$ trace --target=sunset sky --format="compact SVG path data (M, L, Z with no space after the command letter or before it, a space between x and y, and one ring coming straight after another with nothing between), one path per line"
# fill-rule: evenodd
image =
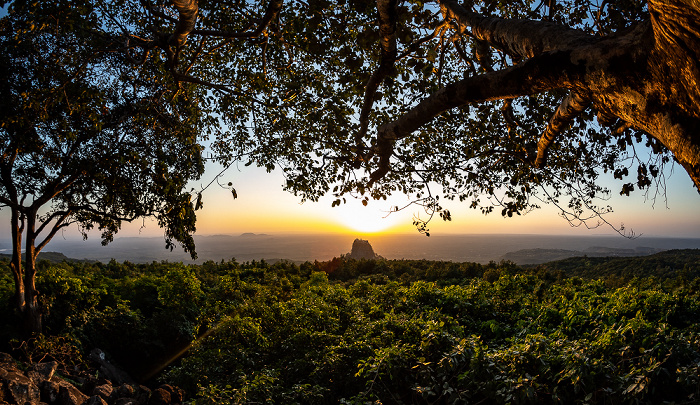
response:
M348 199L348 203L339 207L331 207L332 195L318 201L300 204L300 198L282 190L284 179L281 172L266 173L264 169L249 167L228 170L220 181L224 184L232 181L239 197L234 200L230 191L214 185L204 192L204 209L198 211L197 235L223 234L236 235L247 232L275 234L317 234L321 233L350 234L356 237L368 237L377 233L411 234L417 232L412 224L413 215L427 218L420 208L415 206L387 216L387 212L395 205L406 205L408 198L399 194L386 201L371 201L365 208L360 200ZM629 197L622 197L615 194L609 203L615 210L605 218L614 226L622 225L636 234L672 237L700 237L700 197L684 170L677 166L667 184L668 192L666 203L661 195L654 204L637 191ZM462 203L456 201L445 204L453 216L452 222L444 222L436 215L429 227L432 235L467 234L514 234L591 235L614 234L613 230L605 225L589 230L584 227L573 227L559 216L555 207L547 206L520 217L503 218L499 211L486 216ZM153 220L145 220L125 225L117 237L132 236L162 236L163 232ZM196 188L209 182L217 172L210 167L201 182L191 185ZM80 237L76 229L72 229L56 237L71 239ZM9 210L0 210L1 223L9 224ZM9 238L9 227L0 232L2 239ZM619 190L620 182L610 180L614 190ZM88 235L93 240L99 238L98 231Z
M222 179L222 183L232 182L239 197L234 200L229 190L213 186L204 193L204 209L198 212L198 231L199 235L253 233L347 233L359 235L370 235L377 232L392 233L416 233L412 220L414 215L427 218L420 208L415 206L387 216L387 212L395 205L405 205L408 201L406 196L397 195L386 201L373 201L365 208L359 200L348 199L347 204L331 208L332 196L328 196L317 203L311 202L300 203L300 198L282 190L283 178L281 172L266 173L264 169L244 167L240 170L230 169ZM615 211L605 218L616 227L621 224L638 234L654 236L700 237L700 197L686 173L677 166L668 183L668 203L661 195L654 205L640 193L636 192L629 197L614 196L610 202ZM520 217L503 218L498 211L485 217L478 211L469 208L467 203L456 202L446 204L453 217L452 222L444 222L436 216L429 226L432 234L463 234L488 233L598 235L614 233L605 225L589 231L583 227L574 228L558 215L554 207L548 206ZM126 226L120 236L153 236L162 235L156 224L147 221L144 228L140 223ZM214 171L209 169L201 184L211 181ZM619 190L620 182L615 181L613 190Z

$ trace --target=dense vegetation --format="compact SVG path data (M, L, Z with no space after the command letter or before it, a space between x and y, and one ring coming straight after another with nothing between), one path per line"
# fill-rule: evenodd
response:
M185 387L194 404L263 403L291 404L356 403L650 403L696 403L700 400L699 251L674 251L645 258L627 259L644 278L619 270L610 276L590 270L599 259L578 258L525 270L507 262L487 264L416 261L358 261L346 259L304 264L224 261L187 266L179 263L53 263L42 260L39 282L47 332L22 343L10 304L13 288L7 261L0 262L0 342L12 342L1 350L13 350L34 361L53 357L67 367L87 368L82 356L96 346L108 352L112 360L143 381L153 377Z

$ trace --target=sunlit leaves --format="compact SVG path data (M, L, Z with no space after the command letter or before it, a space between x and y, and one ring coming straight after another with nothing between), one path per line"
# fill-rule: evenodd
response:
M7 79L2 86L2 129L0 133L4 157L0 163L6 176L0 194L13 208L21 209L29 215L47 215L41 217L50 232L75 222L85 232L95 228L100 229L104 243L111 241L123 222L146 216L154 216L163 228L168 247L176 240L193 253L194 207L201 207L201 195L195 203L191 195L184 191L187 182L200 176L203 170L202 147L199 143L199 135L208 122L195 100L199 97L192 86L177 86L162 76L161 65L154 63L135 71L112 51L115 45L107 35L94 34L110 24L102 25L106 5L102 3L13 2L7 15L2 18L2 54L0 66Z
M609 191L597 185L600 172L613 171L621 177L620 150L607 130L597 127L590 112L585 112L552 149L547 169L536 171L530 166L535 142L564 93L557 92L512 100L513 123L505 121L502 103L492 102L448 112L396 144L390 172L370 190L365 189L368 173L376 167L377 157L362 160L363 147L371 150L377 127L396 118L443 85L485 69L501 69L514 62L509 56L491 49L493 66L480 66L469 37L445 30L435 31L441 19L437 4L412 1L398 5L397 38L400 58L373 98L376 105L370 113L370 130L359 140L357 120L367 81L379 62L379 37L375 5L371 2L287 2L281 13L260 38L253 40L229 40L210 58L196 58L192 74L220 82L239 92L235 97L220 96L216 110L231 130L214 146L224 161L247 155L250 162L268 168L281 166L287 179L285 188L306 199L315 200L336 185L342 185L336 195L348 193L378 198L397 191L410 195L424 194L429 184L445 197L466 202L488 214L493 203L504 216L520 215L546 201L576 208L573 215L604 212L594 202L597 197L606 198ZM554 3L554 10L527 0L517 4L491 1L473 4L474 11L510 18L549 18L558 23L586 30L618 29L623 22L611 18L604 29L590 25L592 9L586 1ZM264 3L246 2L234 7L203 3L202 29L223 29L227 20L232 31L264 11ZM624 18L633 20L641 15L631 2ZM206 47L213 39L202 37ZM570 203L561 201L562 196L571 199ZM639 185L649 183L639 178Z

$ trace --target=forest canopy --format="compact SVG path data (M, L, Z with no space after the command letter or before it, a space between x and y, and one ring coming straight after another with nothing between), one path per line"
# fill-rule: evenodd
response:
M595 218L611 209L604 204L611 191L600 184L601 175L621 179L620 194L661 186L672 160L681 164L697 187L700 183L700 119L698 3L689 0L604 2L582 0L566 1L471 2L437 1L312 1L227 2L193 1L116 3L105 9L105 23L111 35L122 39L128 60L141 65L164 59L172 78L179 83L196 83L211 90L208 107L225 124L215 136L214 151L224 162L239 160L269 168L281 167L287 179L285 188L311 201L328 192L337 196L336 205L348 194L364 199L379 199L396 192L405 193L449 220L450 212L441 210L439 197L459 200L488 214L498 207L503 215L521 214L544 203L555 203L571 221Z
M349 195L366 201L401 192L447 221L452 217L441 201L458 200L486 213L498 211L505 216L519 215L548 202L557 206L571 223L595 226L611 208L605 203L612 191L601 184L601 175L621 179L620 194L664 186L669 166L678 161L698 188L700 182L700 7L696 0L631 0L612 4L590 0L482 2L376 0L300 1L97 0L42 2L18 0L0 3L8 12L2 19L2 67L9 79L3 85L1 205L12 210L13 257L19 306L25 305L21 285L33 295L34 259L21 271L21 236L26 233L25 250L32 259L59 229L77 222L86 230L97 225L107 243L123 222L154 215L164 229L167 248L178 242L193 253L194 211L202 205L201 190L185 190L187 181L201 176L204 142L212 146L207 156L227 166L243 162L271 169L282 168L286 178L285 188L305 200L332 193L338 206ZM417 221L418 230L427 231L425 222Z
M414 1L297 1L96 0L83 2L93 24L80 28L78 21L63 21L100 40L94 51L108 53L135 72L154 69L158 72L146 86L168 79L175 88L198 87L201 97L191 99L208 119L199 140L212 143L211 156L228 166L239 162L284 170L287 189L304 199L316 200L323 194L334 194L339 205L348 195L366 200L402 192L449 220L449 211L442 211L441 200L458 199L487 214L495 210L506 216L524 213L545 203L554 203L571 222L594 220L611 209L605 202L612 192L628 195L635 190L664 189L669 166L678 161L698 187L700 180L698 57L698 4L690 0L602 2L588 0L496 2ZM9 18L22 7L35 7L36 2L9 1ZM601 177L619 178L619 191L602 186ZM56 7L80 8L80 2L65 2Z

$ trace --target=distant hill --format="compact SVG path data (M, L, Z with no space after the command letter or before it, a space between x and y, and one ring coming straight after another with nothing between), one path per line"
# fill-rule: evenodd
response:
M509 252L502 256L502 260L510 261L520 265L526 265L539 264L574 257L579 257L583 256L590 257L629 257L644 256L657 253L664 251L663 249L647 247L625 248L615 248L595 246L581 251L577 250L555 249L543 249L539 248L533 249L523 249L512 252Z
M689 279L700 277L700 249L681 249L677 250L669 250L647 256L631 257L574 257L538 265L537 268L554 272L561 271L567 276L576 276L588 278L615 277L625 279L651 277L656 277L662 279L674 278L681 275Z
M64 261L75 262L85 261L86 260L81 260L69 258L62 253L58 252L40 252L37 258L37 261L46 260L53 263L59 263ZM10 261L12 256L9 254L0 254L0 259ZM26 255L23 255L23 261L26 257Z

